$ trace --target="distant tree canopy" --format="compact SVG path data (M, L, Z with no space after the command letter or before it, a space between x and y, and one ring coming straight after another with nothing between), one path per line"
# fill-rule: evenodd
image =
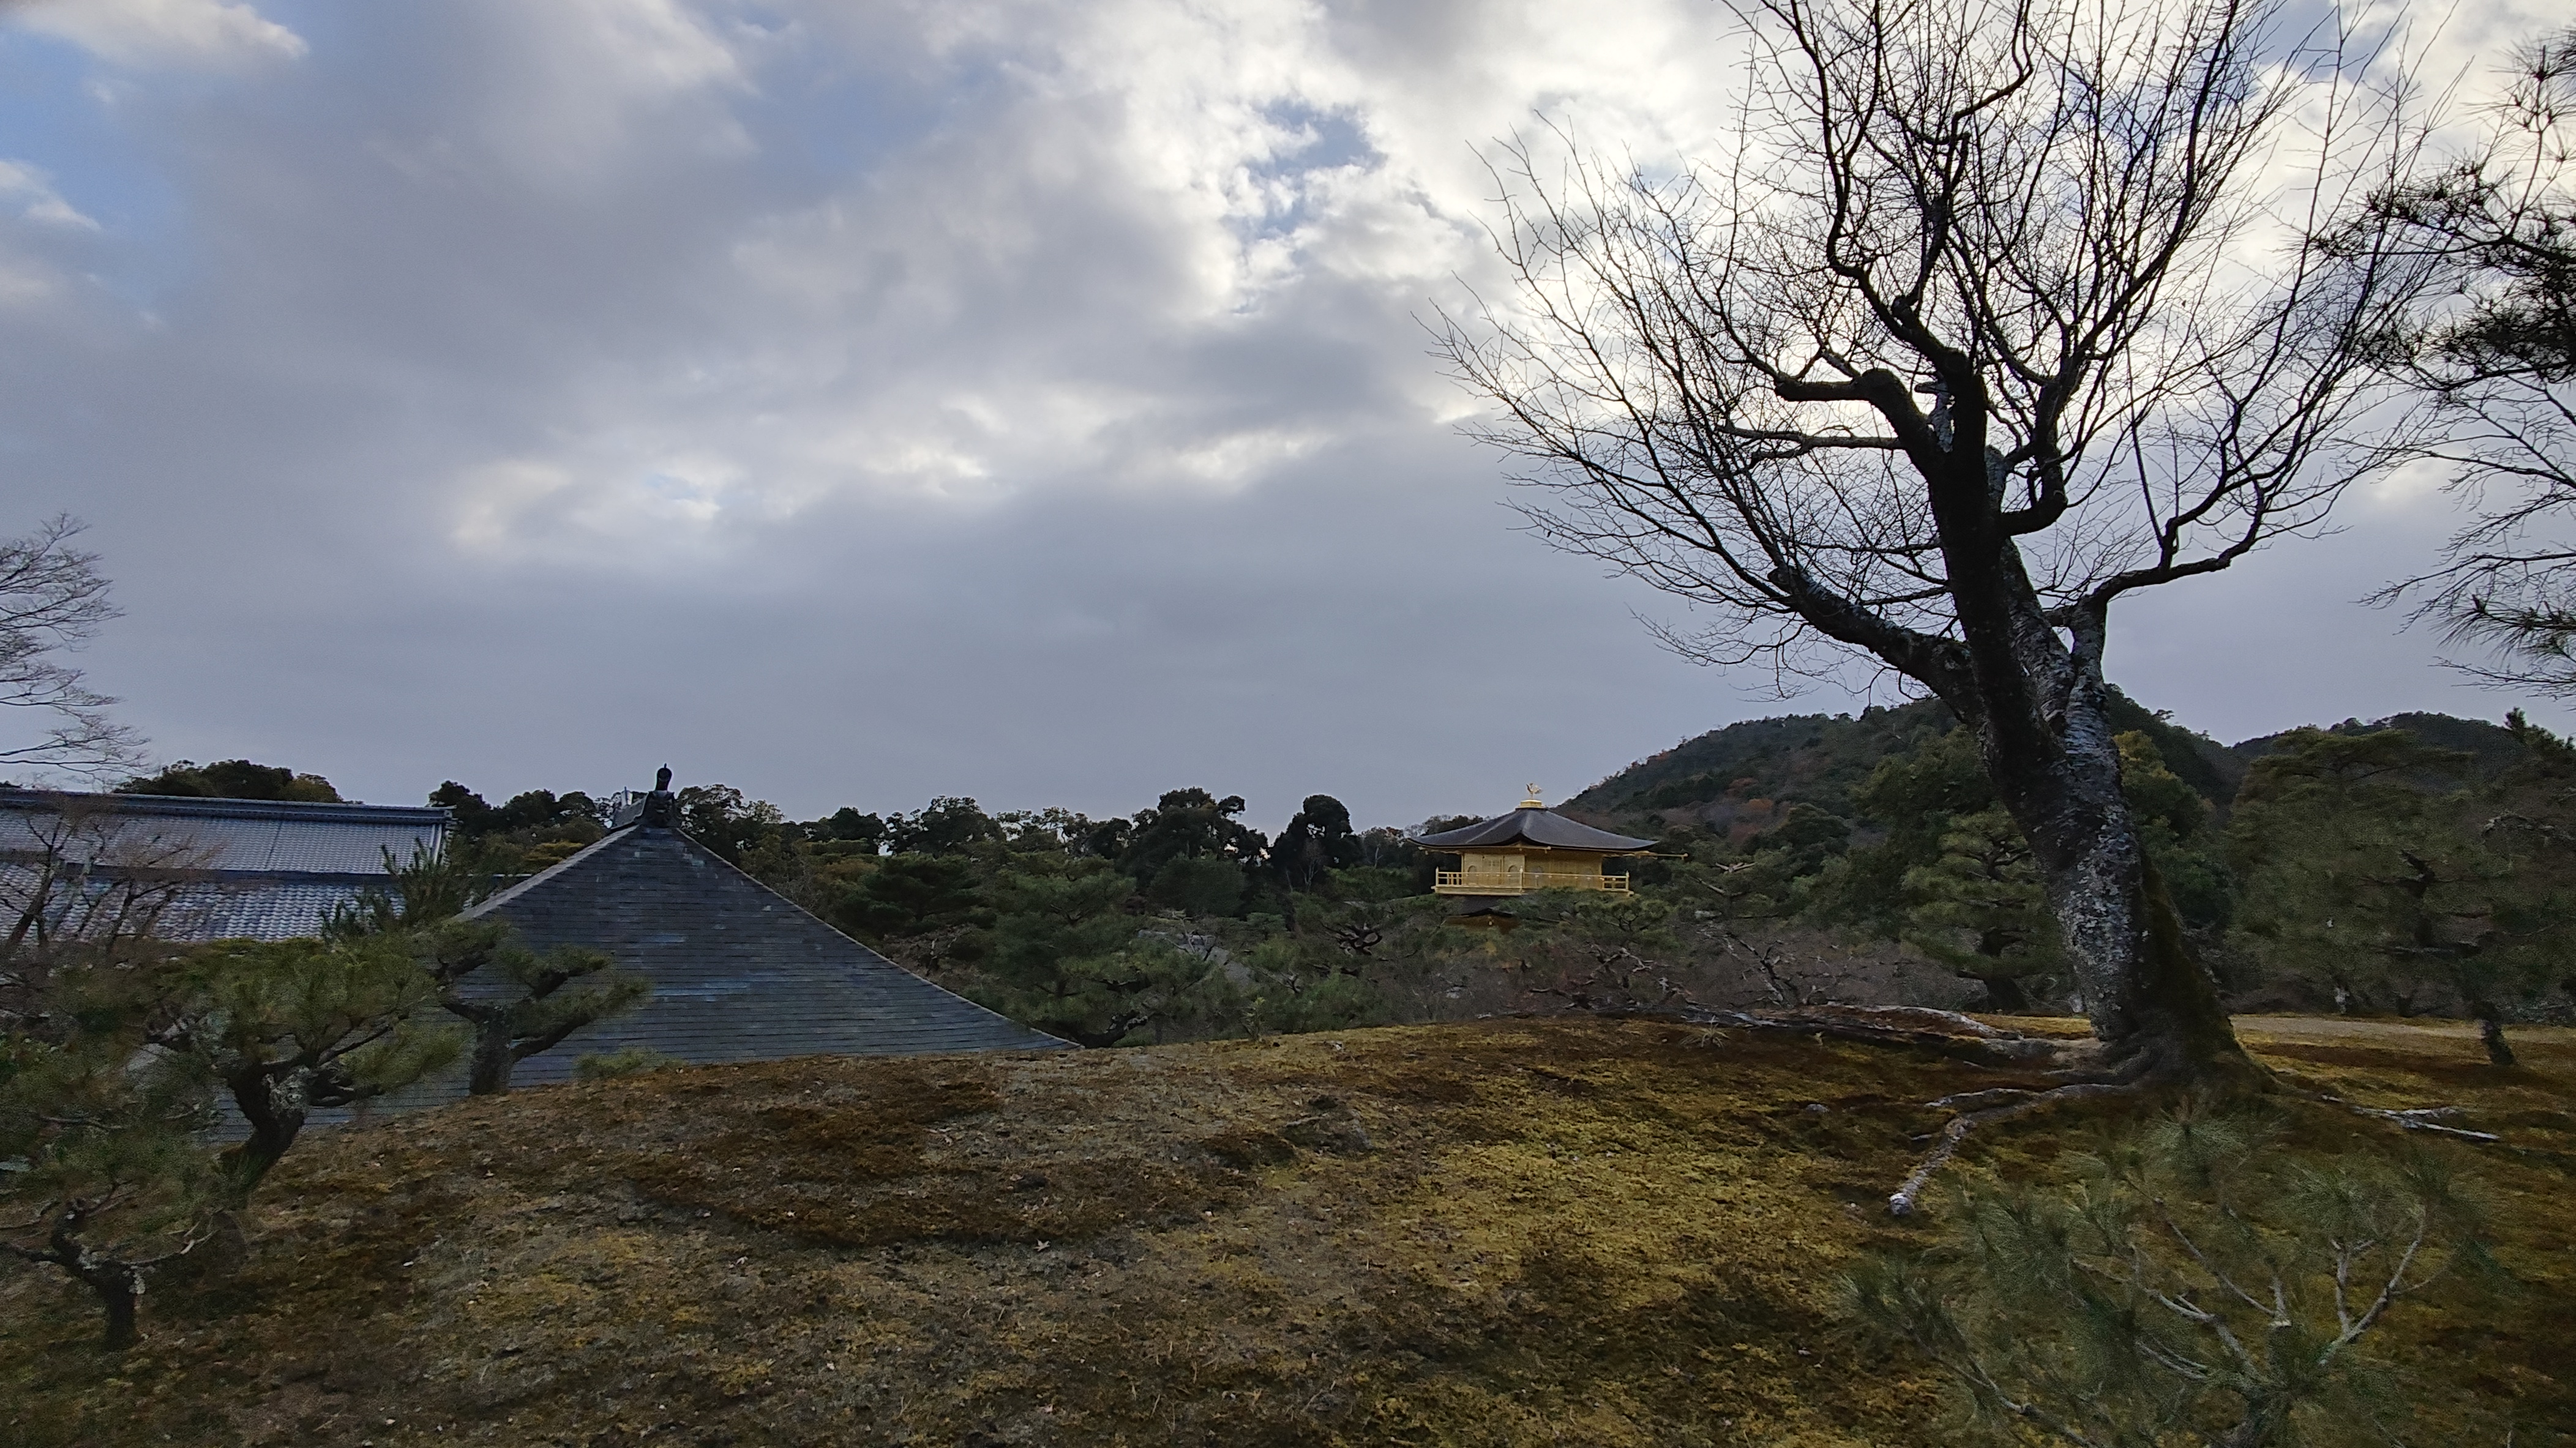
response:
M1293 889L1311 889L1327 871L1360 863L1365 846L1353 829L1348 808L1329 794L1308 796L1270 847L1270 863L1283 882Z
M1142 882L1149 882L1175 861L1220 859L1244 863L1258 862L1268 845L1264 836L1235 819L1247 808L1242 796L1217 797L1198 787L1165 792L1154 807L1137 813L1116 863L1120 869Z
M828 912L835 923L862 939L880 941L900 937L924 935L961 926L989 924L991 919L974 862L964 857L902 852L885 858Z
M2576 945L2567 926L2576 910L2576 751L2515 717L2532 748L2520 764L2481 783L2468 754L2424 746L2402 729L2349 735L2307 730L2255 764L2238 803L2228 839L2247 898L2238 927L2246 948L2277 975L2320 982L2344 1005L2408 1014L2445 1005L2477 1020L2492 1060L2513 1064L2503 1025L2528 1001L2576 978Z
M605 825L607 808L586 793L576 791L560 795L542 789L522 792L498 807L487 804L481 795L450 779L431 792L427 803L452 810L460 833L470 837L519 832L578 823Z
M116 792L124 794L249 800L336 803L342 799L327 779L317 774L300 773L285 767L261 765L243 758L201 765L182 760L153 775L134 778L116 786Z

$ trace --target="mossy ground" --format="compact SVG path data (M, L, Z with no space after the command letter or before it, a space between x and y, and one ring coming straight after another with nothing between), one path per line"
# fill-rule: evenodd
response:
M297 1149L254 1218L247 1266L222 1280L166 1282L146 1302L148 1342L120 1360L97 1354L91 1305L48 1275L0 1279L0 1439L15 1444L1208 1443L1930 1444L1951 1441L1938 1377L1835 1316L1834 1281L1855 1253L1932 1230L1889 1221L1880 1204L1938 1118L1919 1103L2010 1078L1904 1052L1632 1022L1548 1018L1051 1056L798 1061L684 1070L527 1092L320 1136ZM2276 1068L2371 1104L2459 1103L2516 1149L2452 1148L2492 1197L2507 1291L2447 1284L2396 1318L2382 1351L2411 1375L2433 1436L2509 1413L2526 1448L2576 1424L2576 1270L2567 1202L2576 1156L2576 1034L2524 1032L2525 1069L2493 1072L2464 1031L2249 1018L2243 1034ZM2085 1128L2062 1117L2000 1132L1969 1151L1969 1171L2029 1175ZM2295 1113L2295 1144L2331 1152L2382 1130L2320 1108Z

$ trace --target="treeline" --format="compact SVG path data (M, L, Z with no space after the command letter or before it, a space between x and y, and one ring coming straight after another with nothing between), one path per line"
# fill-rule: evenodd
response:
M803 822L725 785L697 785L675 792L682 827L704 845L846 932L985 1004L1085 1046L1261 1030L1301 1030L1395 1017L1402 1009L1368 967L1388 931L1361 920L1382 901L1429 900L1431 860L1402 829L1354 827L1348 808L1330 795L1311 795L1274 838L1242 822L1245 800L1197 788L1172 789L1133 815L1098 820L1066 809L988 812L971 798L937 797L918 811L878 815L847 808ZM604 805L584 794L523 793L496 807L453 781L430 796L456 813L459 852L493 874L525 874L562 860L602 835L609 823ZM1408 960L1415 976L1434 953L1416 950Z
M1567 807L1597 822L1659 839L1656 857L1627 862L1631 894L1519 899L1452 921L1473 904L1431 895L1435 858L1399 829L1357 829L1339 800L1314 794L1274 838L1244 823L1242 798L1180 788L1129 816L1096 819L1065 809L989 812L972 799L943 796L908 814L842 810L803 822L723 784L678 792L683 827L735 865L888 955L1018 1019L1084 1044L1325 1027L1679 991L1704 998L1909 1000L2007 1012L2083 1009L2029 846L1999 805L1966 733L1928 703L1847 718L1797 717L1730 726L1603 781ZM2514 714L2503 727L2430 715L2295 731L2225 747L2121 699L2123 788L2161 887L2235 1008L2453 1015L2480 1020L2496 1060L2510 1059L2510 1023L2568 1019L2576 982L2576 759L2566 743ZM490 876L526 875L569 857L609 828L607 803L580 792L527 791L496 805L452 781L430 797L455 812L459 846ZM168 772L129 789L200 778L327 793L327 780L235 761Z

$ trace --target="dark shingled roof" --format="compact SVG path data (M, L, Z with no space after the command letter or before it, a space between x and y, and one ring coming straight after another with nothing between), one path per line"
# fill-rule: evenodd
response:
M592 947L651 980L655 993L644 1006L581 1030L561 1045L518 1065L514 1086L566 1079L583 1054L642 1046L694 1064L815 1054L876 1055L1061 1048L1067 1043L1029 1029L909 973L770 890L673 827L641 822L614 833L550 869L498 894L468 913L506 918L526 945L541 951L565 945Z
M1587 826L1543 808L1527 806L1460 829L1418 837L1418 844L1435 850L1500 846L1521 843L1550 848L1616 853L1649 850L1656 841L1619 835Z

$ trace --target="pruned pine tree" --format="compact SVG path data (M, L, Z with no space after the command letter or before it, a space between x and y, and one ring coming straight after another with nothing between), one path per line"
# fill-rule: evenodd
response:
M2018 826L2000 809L1959 816L1941 838L1939 859L1906 873L1907 927L1902 938L1935 961L1984 988L1983 1009L2004 1014L2025 1014L2033 1003L2024 983L2043 980L2064 968L2059 932L2049 913L2040 874Z
M1290 1034L1349 1027L1382 1015L1386 1004L1380 987L1370 976L1371 957L1335 943L1326 944L1289 935L1275 935L1259 940L1239 958L1246 984L1240 1004L1243 1029L1255 1034ZM1366 934L1373 952L1383 935L1373 927Z
M649 980L615 968L611 957L594 950L565 946L541 954L517 942L508 923L497 919L448 920L420 931L413 941L415 954L436 984L438 1008L464 1022L473 1037L467 1053L469 1095L492 1095L507 1092L517 1063L556 1047L585 1026L636 1007L652 994Z
M90 1026L57 1041L14 1031L0 1037L0 1248L21 1261L57 1269L96 1295L104 1317L103 1346L117 1351L139 1340L138 1302L154 1269L192 1251L208 1238L226 1197L200 1134L213 1122L209 1098L197 1076L169 1058L134 1054L137 1038L130 1031L99 1028L122 1013L67 980L57 1002Z
M2260 1448L2271 1445L2398 1442L2378 1404L2389 1369L2367 1357L2371 1334L2452 1270L2482 1261L2479 1212L2437 1156L2418 1152L2387 1158L2302 1159L2261 1124L2182 1112L2073 1158L2074 1179L2049 1189L1967 1191L1946 1240L1935 1251L1870 1258L1847 1279L1847 1302L1864 1323L1910 1344L1949 1372L1980 1435L2000 1443L2058 1442L2086 1448Z
M343 940L220 941L192 951L146 1042L179 1058L224 1092L248 1129L245 1137L222 1151L220 1164L231 1205L239 1206L292 1146L313 1109L354 1105L406 1086L454 1061L464 1047L458 1032L423 1023L423 1013L438 1000L439 986L397 935Z
M2336 258L2253 234L2268 206L2332 208L2385 172L2387 139L2341 52L2283 40L2270 0L2168 0L2123 8L2081 0L1748 0L1739 9L1749 56L1738 123L1717 154L1669 174L1510 147L1497 170L1507 206L1497 236L1512 293L1445 330L1447 360L1494 408L1480 435L1522 460L1535 524L1558 545L1600 559L1714 616L1709 628L1666 638L1703 661L1828 670L1856 658L1941 698L1969 730L2000 803L2028 839L2099 1043L2080 1066L2109 1083L2259 1083L2148 864L2121 778L2104 671L2112 608L2132 594L2225 570L2268 542L2316 529L2348 481L2381 462L2369 344L2404 306L2423 269L2359 230ZM2284 192L2272 177L2303 146L2308 159Z
M76 958L57 958L44 983L45 1009L17 1016L0 1040L0 1191L0 1237L13 1257L57 1267L100 1296L111 1348L137 1337L136 1302L152 1268L215 1238L238 1239L237 1212L296 1140L312 1108L354 1104L407 1084L456 1057L455 1033L420 1027L415 1018L434 996L434 985L397 942L377 938L359 941L227 941L182 952L92 949ZM230 1101L248 1134L227 1146L208 1138L219 1096Z
M2403 173L2381 188L2328 244L2369 254L2393 236L2437 268L2442 285L2428 289L2383 341L2393 371L2433 402L2441 427L2425 451L2451 468L2451 484L2470 504L2473 520L2450 539L2443 566L2383 592L2444 627L2452 643L2478 651L2456 665L2494 684L2535 687L2564 697L2576 688L2576 418L2576 143L2576 26L2518 45L2506 63L2507 89L2475 141Z
M415 845L407 858L397 857L390 848L379 849L389 884L362 888L352 900L334 910L324 926L325 937L350 939L372 934L386 934L427 926L456 916L491 895L501 883L499 862L483 850L447 840L434 847Z
M1145 932L1127 908L1135 889L1131 877L1095 859L1066 859L1003 874L990 890L997 916L985 985L973 992L987 1005L1047 1033L1091 1047L1113 1046L1197 1009L1200 994L1218 970L1215 957L1160 934Z
M342 941L399 937L434 985L437 1007L463 1022L472 1033L468 1061L469 1095L506 1093L517 1064L558 1045L593 1022L630 1010L650 997L650 981L618 969L606 954L569 945L541 954L519 944L506 920L460 918L463 911L487 897L499 882L492 859L482 852L443 847L418 849L404 862L385 852L390 889L366 891L327 924L325 937Z
M29 813L23 847L0 881L0 1163L0 1255L61 1270L98 1296L105 1318L107 1347L122 1348L137 1339L137 1300L154 1268L196 1249L212 1229L222 1194L200 1133L212 1115L206 1082L186 1063L145 1050L145 1027L162 1014L180 979L172 964L183 951L160 937L165 920L183 901L207 852L188 840L124 838L111 817L67 796L56 811Z

